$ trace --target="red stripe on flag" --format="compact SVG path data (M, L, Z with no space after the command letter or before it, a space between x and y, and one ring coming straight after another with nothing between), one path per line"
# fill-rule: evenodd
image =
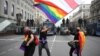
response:
M34 0L35 2L39 2L41 0Z
M74 1L76 0L65 0L66 2L66 4L67 2L69 6L74 9L75 8L79 5Z
M48 1L42 0L36 0L34 1L38 2L51 6L56 8L59 9L60 13L62 10L63 14L67 14L69 13L65 11L57 6L53 3Z

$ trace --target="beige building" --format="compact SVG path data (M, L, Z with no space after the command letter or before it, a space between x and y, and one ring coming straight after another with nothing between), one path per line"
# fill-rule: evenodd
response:
M19 18L20 21L21 21L21 25L23 25L22 22L24 22L24 26L27 19L34 19L35 20L34 18L34 12L35 12L34 8L33 8L33 3L32 0L0 0L0 32L2 32L4 29L5 31L9 29L11 30L12 27L9 26L10 25L12 26L12 23L15 23L16 24L17 23L17 20ZM19 16L17 14L19 14ZM5 30L5 29L7 29ZM20 17L21 16L21 17ZM14 26L14 25L13 25ZM9 27L8 26L9 26Z
M72 17L73 21L78 21L79 18L86 19L90 17L90 4L81 4L79 7L79 11L75 12Z

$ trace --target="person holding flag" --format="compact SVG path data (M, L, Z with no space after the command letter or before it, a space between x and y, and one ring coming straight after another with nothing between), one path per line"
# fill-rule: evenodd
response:
M47 36L46 38L47 32L49 29L48 27L44 25L40 31L40 36L39 40L40 38L39 49L39 56L42 56L42 49L44 48L46 51L48 56L50 56L50 52L48 47Z

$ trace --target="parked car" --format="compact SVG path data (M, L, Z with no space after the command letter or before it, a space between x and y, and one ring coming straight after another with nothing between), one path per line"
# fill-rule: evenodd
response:
M67 28L69 27L61 27L60 30L60 35L69 35L70 33L69 29Z

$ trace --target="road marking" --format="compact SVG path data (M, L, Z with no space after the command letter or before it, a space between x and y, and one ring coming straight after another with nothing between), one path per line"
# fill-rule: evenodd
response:
M17 48L19 47L14 47L16 48L11 48L6 51L1 52L0 55L4 55L5 54L8 52L12 51Z
M70 41L64 40L55 40L55 42L68 42ZM54 42L52 40L48 40L48 42Z
M14 49L18 48L19 47L14 47Z
M51 53L52 51L52 50L54 43L56 39L56 35L55 35L51 46L50 51Z
M0 55L2 55L6 53L5 51L3 52L1 52Z
M22 41L24 40L18 39L0 39L0 41Z
M0 39L1 40L11 40L12 41L16 39Z
M12 49L8 49L8 51L12 51L14 49L10 48Z
M7 53L8 52L12 51L17 48L19 47L15 47L15 48L8 49L7 51L4 51L0 53L0 55L3 55Z

